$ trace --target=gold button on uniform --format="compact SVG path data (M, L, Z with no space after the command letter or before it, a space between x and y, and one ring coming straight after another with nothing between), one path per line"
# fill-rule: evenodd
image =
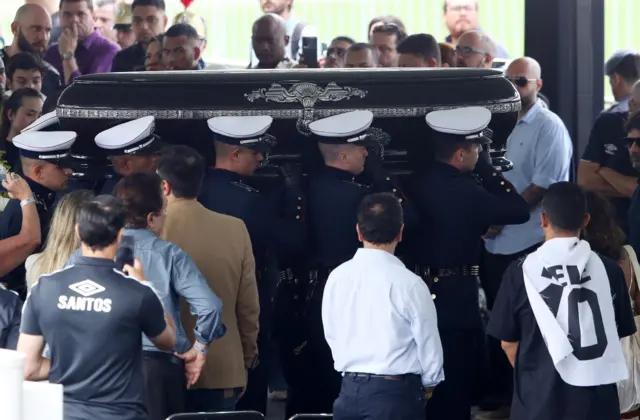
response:
M296 219L300 219L300 216L298 215L297 214Z
M432 299L435 300L436 299L436 295L434 294L432 294Z
M302 197L298 197L298 200L301 201L302 201Z
M396 193L394 192L398 191L396 189L392 189L392 192Z
M433 281L435 282L433 283L437 283L439 280L439 278L438 277L434 277Z
M385 180L390 181L390 178L388 177L385 178L387 179Z
M508 192L511 192L511 189L507 188L506 191L506 192L510 193Z
M495 177L496 175L497 177L497 173L495 172L491 175Z
M502 181L501 180L500 185L505 185L505 183L506 182Z
M404 201L402 199L398 199L398 202L401 203Z

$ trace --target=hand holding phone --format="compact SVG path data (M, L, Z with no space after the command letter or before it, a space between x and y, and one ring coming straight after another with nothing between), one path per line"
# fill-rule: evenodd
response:
M124 235L121 240L119 248L115 259L116 265L119 270L124 270L125 265L132 267L134 266L134 249L135 241L133 237Z
M318 61L318 39L315 37L302 37L302 57L304 60L304 64L309 68L319 68Z

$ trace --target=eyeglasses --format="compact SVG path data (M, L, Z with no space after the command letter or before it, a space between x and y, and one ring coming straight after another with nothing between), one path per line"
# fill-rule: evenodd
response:
M461 55L465 55L478 54L487 55L488 53L487 51L474 49L474 48L466 46L457 46L455 50L456 53Z
M522 88L526 87L528 83L537 81L537 79L529 79L527 78L522 76L522 77L511 78L507 78L510 82L517 86Z
M634 145L636 146L640 146L640 138L627 137L622 140L627 142L628 147L630 147Z
M471 12L476 10L476 7L472 5L458 5L460 6L447 7L447 10L453 11L459 13L463 11L467 12Z

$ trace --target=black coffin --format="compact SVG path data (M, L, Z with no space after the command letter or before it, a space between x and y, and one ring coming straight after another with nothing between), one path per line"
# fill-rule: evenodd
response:
M271 115L275 120L270 131L279 140L270 160L274 164L286 159L305 164L305 156L313 154L317 147L309 139L307 126L311 121L344 112L360 109L371 110L375 116L373 125L390 135L391 141L384 149L385 163L392 172L408 172L425 163L428 155L430 131L423 117L432 110L477 105L487 107L494 115L490 126L494 131L494 148L500 148L515 124L515 116L520 107L519 94L499 70L470 69L356 69L306 70L262 70L114 73L79 77L60 96L57 109L62 129L76 131L79 137L72 152L76 155L90 158L96 172L103 172L95 162L105 162L104 155L94 144L96 134L117 124L152 114L156 119L156 132L168 143L189 145L197 149L211 162L213 158L212 136L205 121L210 118L227 115Z

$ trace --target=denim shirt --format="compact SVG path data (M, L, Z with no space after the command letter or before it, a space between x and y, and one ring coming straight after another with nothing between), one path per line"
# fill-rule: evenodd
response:
M208 344L214 340L222 337L226 333L226 328L222 323L222 302L214 293L192 259L175 244L158 238L154 233L147 229L125 229L124 235L133 237L135 241L134 250L134 255L141 263L145 274L145 278L149 281L160 298L166 311L172 318L176 326L176 343L174 350L179 353L184 353L192 346L185 333L180 320L180 296L184 297L191 309L191 313L197 317L194 333L197 340L204 344ZM143 351L159 351L145 335L143 339ZM71 257L66 265L72 265L81 254L79 249Z

